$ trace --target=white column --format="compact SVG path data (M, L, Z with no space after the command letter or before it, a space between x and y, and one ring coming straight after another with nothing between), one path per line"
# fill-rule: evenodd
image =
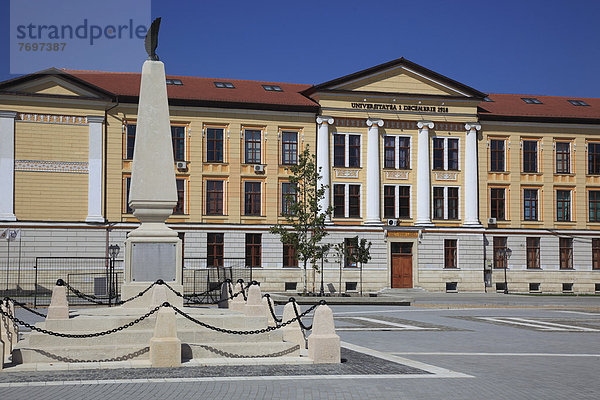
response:
M319 205L320 211L327 210L331 203L330 196L330 189L331 185L330 176L330 171L329 130L328 126L334 123L334 118L327 116L319 116L315 119L318 125L317 144L317 169L321 168L320 172L321 178L319 181L319 188L326 185L324 197L320 201ZM327 223L332 223L329 214L324 221Z
M10 111L0 111L0 221L16 221L14 210L14 168L15 130L15 119L18 113Z
M102 213L102 172L103 168L102 149L102 124L104 120L104 116L88 116L89 135L88 154L88 214L85 222L105 222Z
M366 122L368 127L367 150L367 176L366 211L366 215L365 224L382 224L380 214L380 193L381 189L380 180L380 161L379 138L379 127L383 127L384 123L382 119L373 119L369 118Z
M430 206L431 202L431 189L430 172L429 129L434 129L434 123L430 121L419 121L417 124L418 130L418 144L417 167L417 215L415 225L432 225L431 220Z
M478 180L477 131L481 129L481 125L477 123L468 123L464 125L466 130L465 155L465 164L464 169L465 173L465 200L464 204L465 210L464 225L475 226L481 226L478 216L479 209L478 206Z

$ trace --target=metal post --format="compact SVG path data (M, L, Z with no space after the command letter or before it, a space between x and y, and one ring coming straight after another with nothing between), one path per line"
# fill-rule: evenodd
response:
M320 270L321 276L320 295L321 297L324 296L324 276L323 278L324 272L324 255L322 252L321 257L321 272Z

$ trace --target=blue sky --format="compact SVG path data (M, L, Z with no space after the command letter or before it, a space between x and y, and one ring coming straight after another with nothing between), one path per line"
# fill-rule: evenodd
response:
M569 96L574 97L600 97L600 30L597 19L600 14L600 1L513 0L493 1L407 1L403 0L387 1L246 1L173 1L152 0L151 17L162 16L158 53L170 74L277 81L316 84L398 58L403 57L484 92ZM0 0L0 81L16 76L9 74L9 0ZM139 69L128 67L120 70L139 71L144 60L139 59ZM59 67L79 67L75 65L47 65Z

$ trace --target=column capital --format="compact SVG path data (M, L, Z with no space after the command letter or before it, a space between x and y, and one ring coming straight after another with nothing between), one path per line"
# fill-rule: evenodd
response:
M103 123L104 121L104 116L87 116L88 125L90 123Z
M371 127L371 126L375 125L381 127L383 127L384 123L385 122L381 119L372 118L368 118L366 121L367 126Z
M469 122L465 124L465 129L468 131L474 130L477 131L481 130L481 125L477 122Z
M434 126L434 122L430 121L418 121L417 126L420 129L426 128L431 129L433 129L435 125Z
M330 125L334 123L334 118L329 116L317 116L316 121L318 124L322 124L325 123Z
M17 112L11 111L7 111L1 110L0 113L0 118L11 118L15 119L17 116Z

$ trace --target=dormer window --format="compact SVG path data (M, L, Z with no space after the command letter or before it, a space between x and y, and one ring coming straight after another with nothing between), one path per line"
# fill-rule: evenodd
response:
M536 98L521 98L525 103L530 104L544 104L541 101Z
M495 101L490 98L486 96L487 97L484 97L483 101L486 102L493 102Z
M234 85L230 82L214 82L214 83L217 88L235 88Z
M585 101L579 100L568 100L568 102L575 106L590 106Z
M166 84L169 85L175 85L179 86L183 85L182 81L179 79L166 79Z
M281 87L277 85L262 85L263 89L267 91L277 91L281 92L283 91Z

